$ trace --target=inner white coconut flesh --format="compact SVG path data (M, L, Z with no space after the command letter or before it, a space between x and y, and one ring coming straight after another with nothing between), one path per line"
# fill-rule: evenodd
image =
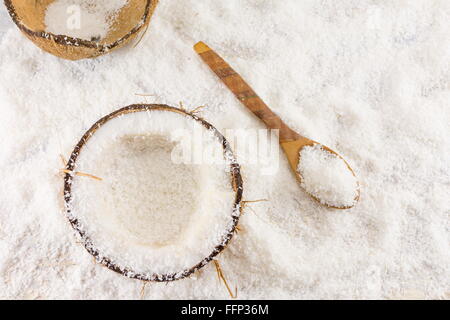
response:
M56 0L48 6L45 17L46 31L60 35L64 35L91 41L98 41L106 37L119 11L127 4L128 0Z
M212 158L224 160L222 144L212 132L193 119L181 114L165 111L151 111L129 114L111 120L97 130L81 151L74 170L103 178L99 181L87 177L75 176L72 183L71 215L77 218L96 249L122 268L132 268L136 273L153 274L167 274L180 272L192 267L211 254L215 247L223 242L233 223L232 216L239 213L234 207L235 193L232 188L229 159L217 164ZM196 155L189 155L189 149Z
M176 144L163 136L151 135L126 135L104 150L102 164L108 171L104 171L105 181L102 185L103 191L113 197L112 199L104 198L107 204L114 201L114 209L109 217L117 226L121 226L117 231L141 244L155 247L168 245L183 240L183 234L188 228L193 216L198 209L198 205L201 200L201 196L198 192L201 188L202 178L203 180L201 167L183 164L174 165L171 160L171 153Z

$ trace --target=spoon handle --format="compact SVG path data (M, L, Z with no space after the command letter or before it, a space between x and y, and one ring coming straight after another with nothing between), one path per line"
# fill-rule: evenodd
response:
M241 103L243 104L252 112L265 123L268 128L273 129L279 129L280 142L284 142L297 140L301 138L301 136L286 125L264 102L245 81L236 71L215 52L204 43L199 41L194 47L195 50L205 62L212 70L234 94Z

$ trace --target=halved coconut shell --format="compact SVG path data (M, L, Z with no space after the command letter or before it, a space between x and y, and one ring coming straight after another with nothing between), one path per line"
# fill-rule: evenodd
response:
M77 60L87 58L93 58L107 53L123 46L133 39L148 26L151 17L157 5L159 0L128 0L128 3L119 11L109 32L105 38L98 42L75 38L64 35L56 35L45 31L45 18L47 7L56 0L4 0L5 5L12 19L20 30L32 41L40 48L54 55L64 59L73 60Z
M184 270L180 270L176 273L160 274L150 274L140 273L128 267L125 268L118 265L111 259L98 250L88 234L85 231L82 224L73 213L71 207L73 196L72 184L73 178L73 173L67 173L64 178L64 198L66 206L66 211L70 224L80 237L82 242L86 249L96 260L100 264L114 271L127 277L144 281L168 282L182 279L189 276L206 265L225 249L235 233L239 220L241 212L241 204L243 193L243 182L240 171L240 167L235 158L228 141L225 138L216 128L206 121L196 115L181 109L159 104L141 104L137 105L131 105L118 110L104 117L96 122L83 136L73 151L66 167L66 172L73 172L75 168L79 154L83 151L84 147L97 130L111 120L125 115L131 113L145 113L153 111L163 111L177 113L184 115L193 120L198 122L208 130L212 131L222 146L225 155L230 161L231 188L234 192L234 197L233 210L229 213L231 224L227 228L221 238L220 242L216 244L212 251L200 261L194 265Z

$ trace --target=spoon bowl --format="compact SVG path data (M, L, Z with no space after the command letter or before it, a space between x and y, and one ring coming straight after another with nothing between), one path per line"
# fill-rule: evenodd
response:
M356 178L356 174L348 163L343 157L333 150L328 147L321 144L308 138L303 137L297 140L283 142L280 138L280 143L283 150L287 158L291 168L299 182L302 184L303 178L298 169L301 159L300 155L303 148L308 146L312 147L316 145L320 145L322 149L336 156L342 160L352 175ZM359 201L360 195L360 190L359 183L357 180L357 187L356 194L353 205L337 206L332 205L325 203L320 199L314 195L310 193L305 190L313 199L331 208L338 209L349 209L355 206L355 204Z

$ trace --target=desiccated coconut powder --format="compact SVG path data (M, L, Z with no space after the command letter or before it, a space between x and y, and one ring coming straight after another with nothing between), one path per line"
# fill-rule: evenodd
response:
M128 0L56 0L48 6L45 17L46 31L60 35L64 35L76 38L93 41L98 41L106 37L114 20L114 18L118 11L126 5Z
M181 99L189 110L204 104L200 114L222 132L232 129L260 129L264 128L221 83L191 48L198 40L205 41L230 63L292 129L342 153L355 171L363 193L357 205L352 210L330 210L301 191L286 159L280 154L279 170L273 175L262 175L260 165L268 157L257 154L258 166L240 160L245 186L244 200L269 200L265 202L248 203L239 223L240 230L218 258L230 287L237 287L239 299L341 299L450 298L450 197L450 116L449 27L450 2L445 0L418 0L414 1L364 0L355 1L241 0L215 1L182 0L161 1L149 30L136 48L123 49L99 58L73 62L59 59L42 51L20 33L0 3L0 134L2 138L0 161L0 299L227 299L230 295L218 278L214 265L209 264L191 278L169 283L149 283L141 296L142 282L124 277L92 262L92 257L76 242L63 210L61 163L58 154L69 155L78 139L96 120L121 106L144 102L177 105ZM88 149L83 149L77 170L100 176L105 184L111 175L99 170L106 166L82 167L82 157L91 155ZM89 178L75 177L74 197L87 193L82 184L94 188L101 184ZM145 199L146 195L133 195L133 200Z
M300 151L300 158L297 170L301 177L301 184L305 189L309 193L323 203L335 207L341 208L346 207L350 207L354 205L358 196L358 183L356 178L343 159L336 155L326 150L318 143L313 146L305 146Z

